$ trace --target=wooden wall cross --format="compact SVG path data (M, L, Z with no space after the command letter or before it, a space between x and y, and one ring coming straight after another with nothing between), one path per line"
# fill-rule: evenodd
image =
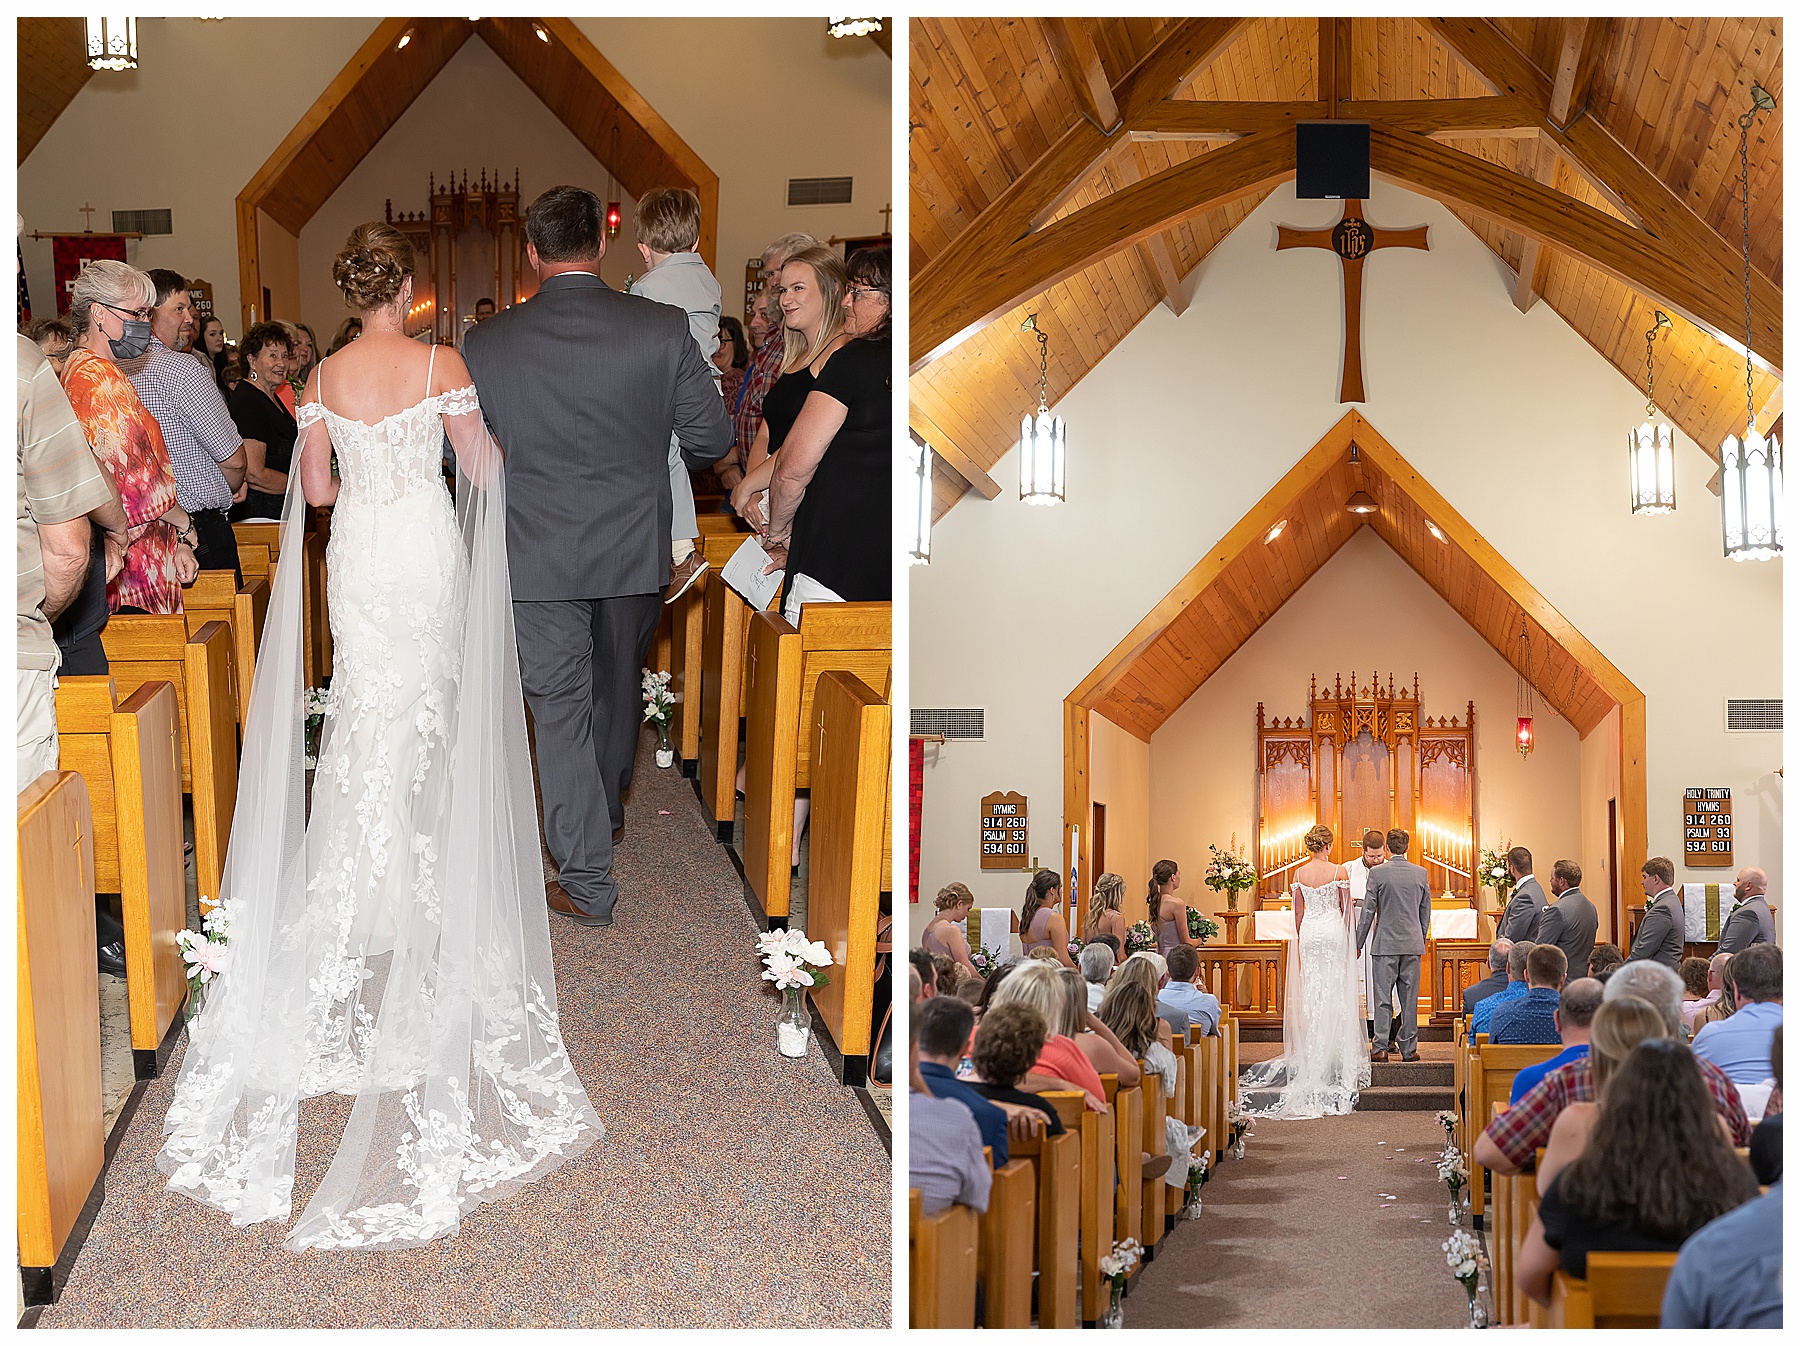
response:
M1301 230L1279 225L1277 250L1299 247L1317 247L1331 249L1342 262L1345 308L1345 344L1340 403L1366 401L1362 373L1360 332L1363 263L1371 251L1384 247L1406 247L1428 250L1427 226L1396 230L1379 230L1363 218L1360 200L1345 200L1343 215L1334 226L1316 230Z

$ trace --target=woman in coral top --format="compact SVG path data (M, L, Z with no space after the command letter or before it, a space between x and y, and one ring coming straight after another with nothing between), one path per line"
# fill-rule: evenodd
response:
M148 345L150 309L156 290L148 275L119 261L90 262L74 283L69 319L76 332L77 348L69 357L62 377L66 395L98 459L114 478L127 515L130 536L124 567L107 587L109 612L182 613L182 588L199 573L191 521L177 501L175 481L159 424L144 406L117 361L141 355Z

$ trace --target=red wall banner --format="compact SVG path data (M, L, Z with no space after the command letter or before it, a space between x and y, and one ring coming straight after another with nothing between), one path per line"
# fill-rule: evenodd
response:
M52 235L57 313L61 315L69 312L73 285L82 268L91 261L108 259L126 261L126 239L115 234Z

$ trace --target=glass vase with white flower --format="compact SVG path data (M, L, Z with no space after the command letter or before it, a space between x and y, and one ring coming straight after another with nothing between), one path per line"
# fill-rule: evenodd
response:
M656 763L659 768L668 768L673 765L674 754L669 735L673 708L680 696L669 691L673 673L666 671L654 672L646 668L643 672L642 692L645 705L643 718L658 727L659 741L656 751Z
M833 956L823 943L808 940L804 930L777 930L764 933L758 939L758 949L765 967L762 978L772 982L783 994L783 1008L776 1022L777 1047L782 1056L799 1059L807 1056L811 1033L810 1017L805 1002L805 991L830 983L823 969L833 964Z

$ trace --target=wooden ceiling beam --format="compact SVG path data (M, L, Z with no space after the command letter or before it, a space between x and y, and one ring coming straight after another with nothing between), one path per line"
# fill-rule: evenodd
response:
M1610 20L1605 17L1587 18L1567 17L1562 20L1562 42L1547 110L1552 125L1566 129L1574 119L1585 112L1593 80L1610 33Z
M1547 255L1540 240L1526 236L1523 242L1520 263L1514 287L1514 302L1520 313L1528 313L1541 295L1543 280L1540 272L1547 267ZM1545 148L1541 138L1534 134L1533 143L1521 149L1520 163L1526 177L1547 186L1554 186L1555 156Z
M1159 233L1148 237L1143 244L1162 293L1161 301L1176 317L1185 312L1188 302L1167 234ZM1144 178L1142 163L1134 146L1128 145L1110 160L1108 177L1115 191L1121 186L1134 185Z
M1736 277L1705 265L1682 249L1672 248L1600 211L1469 154L1447 149L1423 138L1374 127L1371 136L1371 169L1384 177L1508 227L1577 258L1713 332L1728 332L1742 317L1742 299ZM1779 369L1780 321L1778 304L1772 316L1765 311L1761 322L1771 338L1761 346L1771 364Z
M1352 63L1351 18L1345 17L1317 18L1317 46L1315 76L1319 100L1326 105L1325 118L1334 119L1341 117L1340 105L1352 98Z
M1064 199L1111 147L1114 141L1084 118L1079 120L981 212L961 234L913 276L910 291L911 321L911 367L914 372L1008 308L989 309L983 300L995 287L982 287L982 297L970 299L971 289L1034 237L1030 227L1051 202ZM1243 18L1186 19L1174 24L1117 86L1113 93L1126 126L1193 78L1250 21ZM1056 282L1050 281L1020 295L1021 300Z
M1083 18L1052 16L1040 20L1066 83L1082 115L1101 131L1110 134L1120 126L1121 114L1087 21Z
M909 400L909 429L915 440L928 446L936 455L939 462L985 499L992 500L998 496L1001 488L977 463L959 448L945 431L919 406Z
M1256 134L1290 130L1299 121L1324 119L1328 105L1319 101L1269 102L1167 100L1155 104L1132 122L1129 131L1134 140L1234 139Z
M1441 138L1472 136L1487 138L1536 133L1541 116L1528 99L1512 95L1463 98L1410 100L1353 100L1341 106L1341 116L1346 119L1379 122L1395 130Z

